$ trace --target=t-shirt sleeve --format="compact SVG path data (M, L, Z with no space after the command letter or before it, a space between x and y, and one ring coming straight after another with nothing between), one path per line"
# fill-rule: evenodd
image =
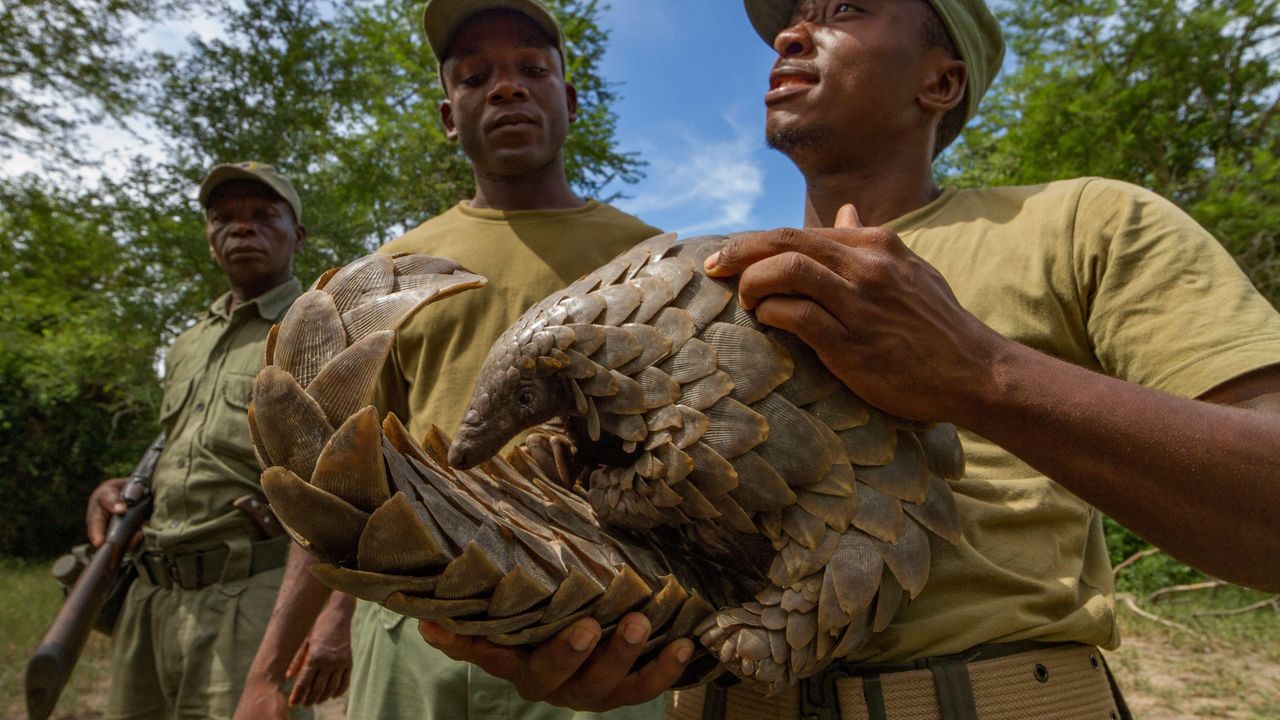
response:
M1223 246L1180 209L1154 193L1117 181L1094 180L1083 190L1078 207L1074 235L1076 272L1088 311L1087 331L1102 370L1119 378L1186 397L1198 397L1217 385L1254 370L1280 363L1280 314L1255 288Z

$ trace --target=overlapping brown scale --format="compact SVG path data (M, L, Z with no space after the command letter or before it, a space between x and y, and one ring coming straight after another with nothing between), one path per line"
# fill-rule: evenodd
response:
M897 430L887 422L883 413L872 409L867 422L860 426L840 431L836 433L845 448L849 462L860 465L883 465L892 461L898 440Z
M339 497L365 512L373 512L390 498L389 486L380 450L382 437L376 409L370 406L352 416L338 428L319 454L311 480L314 486Z
M324 584L333 589L367 601L382 603L394 592L403 592L410 595L429 595L435 587L437 578L433 576L410 576L399 574L384 574L351 569L325 563L315 563L310 568L313 575Z
M342 268L326 282L324 290L331 295L339 313L345 312L367 301L389 294L394 291L396 283L396 264L390 256L381 254L371 254L355 260Z
M324 411L331 425L338 426L359 409L368 405L374 396L382 367L394 341L394 333L390 331L374 332L348 347L326 364L306 387L307 393L313 397Z
M735 386L733 392L734 397L743 403L750 404L762 399L793 375L794 365L785 350L771 341L764 333L746 327L724 323L713 323L701 333L700 338L714 346L717 352L719 368L729 374Z
M910 503L922 503L929 492L930 476L923 450L914 434L906 431L897 431L898 436L896 452L889 464L856 468L857 480L893 496Z
M772 394L752 405L752 409L764 416L769 422L769 442L758 447L755 452L768 463L792 486L807 486L818 482L825 477L833 463L832 450L816 420L778 394Z
M465 267L450 259L420 254L413 254L399 253L392 256L398 283L408 278L419 275L444 275L453 274L459 271L466 273Z
M683 385L708 376L717 370L718 358L715 349L709 344L699 339L694 338L686 341L674 355L661 363L658 367ZM671 312L683 314L682 311L675 310Z
M887 566L911 598L916 597L923 588L928 578L930 565L930 551L928 539L921 527L913 522L905 522L896 543L887 543L877 540L873 541L884 559Z
M683 385L679 404L698 410L705 410L733 391L733 382L729 375L723 371L718 369L708 375Z
M404 493L396 493L392 498L372 513L367 524L360 536L358 547L358 566L362 571L398 575L419 575L443 568L453 559L449 544L433 523L426 520Z
M635 374L644 394L645 410L652 410L672 406L679 400L681 393L681 385L664 372L654 367L647 367Z
M255 425L263 447L263 456L305 478L311 478L316 460L325 444L334 431L321 407L299 385L293 376L276 366L266 366L255 379L253 408L255 412Z
M859 484L858 489L858 507L852 522L854 526L875 537L886 542L894 542L898 538L904 523L902 504L898 499L883 493L870 486Z
M603 344L596 350L588 355L593 361L607 368L617 368L627 363L641 354L643 347L635 335L622 328L607 326L597 326L604 338Z
M701 440L725 458L733 458L749 451L764 442L769 434L769 424L764 416L730 396L725 396L705 411L711 425Z
M797 498L791 488L776 470L755 452L749 452L736 457L731 460L738 477L738 487L731 491L735 500L742 508L752 511L780 510L795 503Z
M951 543L958 544L962 538L962 531L959 512L954 496L946 481L935 475L931 475L928 495L922 504L905 503L901 506L925 528Z
M620 372L627 375L634 375L656 363L669 355L672 347L671 342L661 335L657 329L648 325L628 323L623 325L622 329L629 331L641 346L641 354L616 369Z
M674 305L685 309L699 333L712 323L734 297L734 292L728 284L708 277L700 273L695 273L673 302Z
M340 498L314 487L286 468L275 466L264 471L261 481L264 493L280 521L295 534L303 539L309 547L323 559L333 562L345 562L354 558L360 536L369 518L368 514L355 508Z
M642 290L634 285L629 283L605 286L593 293L605 301L606 307L603 318L599 321L606 326L618 326L628 319L639 306L643 298Z
M332 297L326 291L314 290L303 294L292 305L281 322L274 347L273 360L275 364L296 378L299 385L306 387L328 361L347 347L348 339L344 324Z

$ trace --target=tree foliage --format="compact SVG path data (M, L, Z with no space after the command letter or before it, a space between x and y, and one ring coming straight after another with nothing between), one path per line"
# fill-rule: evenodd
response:
M1109 176L1145 186L1175 201L1221 240L1274 303L1280 299L1280 165L1280 3L1275 0L1036 0L1007 4L1001 19L1015 63L985 101L983 113L948 158L949 169L960 185L1028 184L1081 175Z
M40 155L54 154L64 157L78 147L76 131L84 122L128 115L137 99L130 86L141 76L141 57L130 49L135 24L165 16L171 3L145 0L109 0L101 3L88 0L8 0L0 6L0 122L2 156L17 150Z
M211 13L224 27L215 39L188 38L186 47L140 59L125 40L155 18L145 5L126 0L95 4L74 0L21 0L0 10L9 27L0 30L0 51L19 46L32 53L24 62L60 82L49 91L160 131L159 151L133 159L126 171L86 186L71 174L0 179L0 422L0 460L11 470L0 482L9 500L0 511L0 554L47 555L81 539L84 501L101 478L127 471L156 430L157 356L227 285L209 255L195 193L198 180L217 162L257 159L277 165L293 180L302 197L310 239L295 268L305 282L326 268L349 261L472 194L470 165L439 128L438 106L442 96L433 56L420 35L421 0L362 0L348 4L318 0L223 0ZM571 182L582 193L595 196L610 180L635 181L642 166L636 157L619 151L614 140L613 91L598 70L607 41L595 0L561 0L549 3L563 20L582 111L569 139L567 164ZM4 129L18 127L37 144L66 142L78 127L24 88L35 81L0 58L0 137L11 150L21 150ZM37 47L71 22L84 45Z

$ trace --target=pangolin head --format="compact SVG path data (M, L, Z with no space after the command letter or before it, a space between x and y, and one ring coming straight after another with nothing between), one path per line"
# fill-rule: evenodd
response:
M566 342L565 333L572 333L562 326L548 327L534 317L535 322L520 322L507 331L493 346L483 364L472 399L455 434L449 453L450 464L461 469L470 468L493 456L522 431L573 411L575 406L573 395L560 371L569 365L569 357L558 347Z

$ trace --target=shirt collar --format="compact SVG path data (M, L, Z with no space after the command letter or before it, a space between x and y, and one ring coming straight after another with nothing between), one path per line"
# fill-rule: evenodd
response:
M301 282L295 277L291 277L289 280L256 297L237 306L234 312L250 312L241 308L253 307L260 318L273 323L279 322L291 304L302 292ZM231 295L229 291L214 301L208 311L209 316L221 317L225 319L229 317L227 309Z

